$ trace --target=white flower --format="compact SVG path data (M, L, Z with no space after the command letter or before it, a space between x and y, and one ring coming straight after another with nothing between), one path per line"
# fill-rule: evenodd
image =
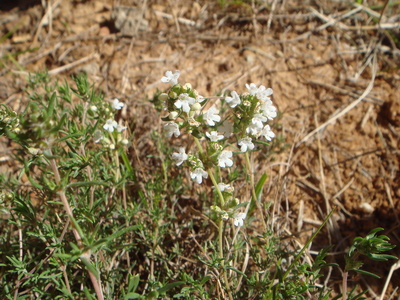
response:
M172 137L173 134L176 137L178 137L180 134L179 128L178 124L177 124L173 122L169 122L165 124L164 127L167 132L168 137Z
M236 91L232 91L231 94L232 97L226 97L225 100L229 105L232 108L236 107L237 105L241 103L240 97L239 96Z
M203 114L203 117L206 122L209 126L215 126L215 122L219 122L221 119L221 117L216 113L218 113L216 108L213 104L213 106Z
M105 122L107 123L103 125L103 127L106 131L107 130L112 133L114 130L118 125L118 124L115 120L111 119L109 119Z
M118 124L115 128L116 128L117 132L121 132L126 129L128 128L124 126L122 126Z
M219 131L224 133L224 135L227 139L233 132L233 123L229 121L225 120L227 121L222 122L224 123L218 127Z
M249 92L249 94L255 96L257 94L258 90L258 88L256 84L252 83L250 85L246 84L245 85Z
M202 169L200 168L198 168L196 169L190 173L191 178L195 180L198 184L201 184L202 182L202 178L208 178L208 173Z
M180 95L178 100L174 103L175 106L180 109L181 107L184 112L189 113L191 108L189 106L195 103L195 99L189 96L189 95L185 93Z
M239 227L243 226L244 222L245 217L246 219L246 214L244 213L236 213L233 215L234 221L234 225L238 227Z
M265 86L261 85L256 93L257 98L261 101L264 102L270 100L270 96L273 94L273 90L270 88L266 88Z
M218 183L218 187L221 192L225 191L229 192L233 192L234 188L230 185L229 184L225 184L221 182L222 183Z
M261 106L261 111L263 115L267 118L271 120L277 116L276 107L274 107L272 101L270 100L266 100Z
M267 121L268 119L262 114L255 114L252 119L251 121L253 125L254 124L261 130L263 127L263 123Z
M273 94L273 90L271 88L267 88L261 84L260 87L257 87L257 85L253 83L249 84L251 85L246 84L246 88L248 89L250 95L256 96L261 102L264 102L270 100L270 96Z
M260 133L260 129L261 131L262 127L261 125L261 129L258 124L251 123L246 129L246 131L247 133L252 135L254 136L258 136Z
M120 102L116 97L113 101L112 106L113 109L117 110L121 110L124 105L124 103Z
M180 71L178 70L176 70L175 73L172 73L172 71L168 71L166 72L164 77L162 77L161 81L165 83L169 83L168 82L173 86L177 84L178 83L178 79L180 75Z
M253 145L252 140L250 137L246 137L239 140L238 145L242 147L240 148L241 152L246 152L248 150L253 150L254 148L254 143Z
M187 161L188 156L185 152L185 149L182 147L180 147L179 150L179 152L176 152L172 154L172 159L175 160L177 166L180 166L186 159Z
M204 97L200 95L196 95L197 97L196 98L196 102L199 103L203 102L205 99Z
M232 155L232 151L225 150L224 149L218 157L218 165L221 167L230 167L233 165L233 161L231 159Z
M262 135L264 136L266 140L271 141L275 136L275 135L271 130L270 126L268 125L267 125L262 129L261 134Z
M206 131L206 135L212 142L216 142L223 139L224 137L223 135L219 135L217 131L211 131L211 133L207 132Z

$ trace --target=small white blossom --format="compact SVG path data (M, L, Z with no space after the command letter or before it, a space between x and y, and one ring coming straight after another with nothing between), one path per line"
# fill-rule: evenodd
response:
M211 133L207 132L206 131L206 135L212 142L216 142L223 139L225 137L222 135L218 134L218 132L216 131L211 131Z
M204 101L205 99L203 96L196 94L196 103L200 103Z
M244 225L244 219L246 218L246 214L244 213L236 213L233 215L234 221L234 225L238 227L240 227Z
M271 126L267 125L262 129L261 134L262 135L264 136L266 140L271 141L275 136L274 132L272 132L270 127Z
M168 137L172 137L173 134L176 138L177 137L180 135L179 127L178 124L177 124L173 122L169 122L165 124L164 127L167 133Z
M271 120L277 116L276 107L274 107L272 101L270 100L266 101L261 105L261 110L263 115L267 118Z
M180 95L178 100L174 103L175 106L180 109L181 108L184 112L189 113L191 108L191 105L195 103L195 99L189 96L189 95L185 93Z
M220 182L222 183L218 183L218 187L221 192L225 191L229 192L233 192L234 188L231 185L227 184Z
M228 221L229 217L228 212L227 214L226 212L222 214L221 218L226 221L227 219Z
M202 183L202 179L205 178L205 179L208 178L208 173L204 170L200 168L198 168L196 169L190 173L191 178L195 180L198 184L200 184Z
M169 83L168 82L173 86L177 84L178 83L178 79L180 75L180 71L178 70L176 70L175 73L172 73L172 71L168 71L166 72L164 77L162 77L161 81L165 83Z
M112 103L112 108L116 110L121 110L124 105L124 103L120 102L119 99L115 98Z
M202 115L206 123L210 126L215 126L215 122L219 122L221 119L221 118L218 114L216 107L214 105Z
M233 165L232 156L232 151L225 150L224 149L218 157L218 165L221 167L230 167Z
M240 98L236 91L232 91L231 94L232 97L226 97L225 100L229 105L232 109L233 108L240 104L241 102Z
M127 129L127 127L119 125L118 123L116 127L115 127L117 131L117 132L121 132L126 129Z
M175 160L177 166L180 166L186 159L187 161L188 156L185 152L185 149L182 147L180 147L179 150L179 152L176 152L172 154L172 159Z
M241 152L246 152L248 150L253 150L254 148L254 143L253 145L252 140L250 137L246 137L239 140L238 144L241 148L240 147Z
M262 127L261 125L261 129L258 124L251 123L246 129L246 131L249 135L250 134L254 136L258 136L259 135L262 128Z
M109 119L105 122L107 123L103 125L103 128L108 131L112 133L114 130L118 125L118 124L115 120L111 119Z
M263 127L263 123L267 121L268 119L262 114L255 114L252 119L251 121L253 125L254 124L261 130Z
M265 86L261 85L258 89L256 93L257 98L261 101L264 102L269 100L270 102L270 97L273 93L273 90L270 88L266 88Z
M249 94L255 96L257 94L258 90L258 88L256 84L252 83L250 85L246 84L245 85L249 92Z

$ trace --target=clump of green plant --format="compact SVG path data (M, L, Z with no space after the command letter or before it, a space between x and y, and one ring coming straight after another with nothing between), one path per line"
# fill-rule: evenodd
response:
M186 166L189 170L191 179L198 184L202 184L210 177L214 197L209 200L208 216L218 225L218 242L213 256L201 262L214 269L219 277L218 295L226 293L230 299L238 298L259 297L266 299L304 299L308 297L328 300L331 291L318 284L318 280L322 277L321 268L338 266L324 261L330 248L322 249L311 264L300 262L307 248L324 225L332 213L327 217L322 225L312 236L301 251L295 255L286 250L268 223L268 203L261 203L260 198L263 186L267 178L264 173L256 183L252 169L250 155L268 145L275 136L269 123L277 116L277 111L271 99L273 90L262 85L246 84L247 92L240 95L235 91L231 91L230 95L208 98L201 96L189 83L179 84L180 71L167 71L161 81L172 85L166 92L158 94L153 100L156 108L163 113L164 129L168 137L184 140L188 144L189 138L193 139L195 147L181 147L171 155L177 166ZM241 230L246 224L246 220L260 224L263 232L268 233L263 237L266 245L251 250L251 254L258 271L249 271L249 242L240 235ZM243 168L244 180L249 186L250 195L242 194L240 200L235 190L242 183L237 175ZM374 257L372 248L363 247L364 251ZM386 251L392 248L381 243L381 250ZM234 161L244 162L244 166L235 166ZM356 239L354 248L361 243ZM240 155L245 157L239 160Z
M101 270L105 267L99 257L100 250L133 228L122 222L113 225L119 227L120 231L108 232L100 229L100 224L106 225L110 216L110 208L116 199L122 200L118 194L128 180L132 180L134 175L131 165L119 163L120 157L124 158L128 138L124 131L128 128L114 121L115 111L120 109L124 105L116 99L112 102L105 101L103 96L90 85L85 75L80 75L74 78L75 87L70 87L68 83L54 85L46 73L39 73L29 78L28 88L30 100L25 110L19 115L4 106L1 112L0 134L7 136L21 147L14 149L14 159L20 164L20 171L18 175L2 185L1 190L3 197L2 207L13 229L19 231L19 244L14 244L4 236L2 254L3 261L8 261L3 266L1 288L7 297L17 296L22 290L26 294L44 299L53 295L76 297L83 292L88 298L92 298L90 290L94 290L98 299L104 298L103 285L104 276ZM20 178L27 178L27 182L21 183ZM31 248L32 242L41 246ZM8 250L5 245L11 246Z
M136 173L129 152L133 138L129 129L131 125L117 117L125 104L117 99L107 99L82 75L74 76L72 82L56 83L44 72L29 77L27 92L29 100L24 111L17 113L5 105L0 105L0 135L9 139L15 166L14 171L0 176L0 227L0 299L167 299L329 299L332 291L321 283L322 269L337 266L326 261L330 247L322 249L315 258L306 260L307 250L332 213L324 221L302 248L298 249L281 239L272 226L269 217L271 203L261 201L267 174L254 175L251 155L257 151L264 150L275 137L271 121L278 116L271 99L272 89L252 84L246 84L247 92L240 95L234 91L221 97L204 98L189 84L179 85L180 71L166 73L162 81L171 84L166 92L156 94L153 100L156 108L163 113L165 135L182 142L175 151L164 144L165 140L157 131L151 136L159 151L168 156L149 154L138 159L150 158L158 160L159 169L152 168L146 175ZM386 236L375 236L379 228L370 232L367 238L356 238L347 256L343 282L343 298L361 299L362 294L347 293L347 272L360 270L359 255L365 255L376 261L395 258L381 253L393 248ZM186 200L192 186L190 179L196 184L201 211L182 209L179 200ZM188 172L187 181L184 172L176 170L184 166Z
M366 256L370 259L376 261L386 261L390 259L397 259L397 257L382 253L392 249L396 246L390 243L388 237L384 235L380 235L376 236L376 233L383 230L383 228L375 228L368 233L366 237L356 237L353 242L348 252L345 256L345 266L343 274L343 282L342 280L343 292L342 299L361 299L360 297L366 293L366 291L353 297L354 289L347 296L347 280L349 271L354 271L363 274L378 278L380 278L378 275L361 269L363 262L359 259L362 255Z
M5 105L0 105L0 134L9 138L13 143L13 157L18 174L5 174L0 186L0 206L2 216L0 242L0 298L5 299L37 298L42 299L108 299L125 295L134 292L135 283L126 279L129 274L138 279L131 268L136 262L130 259L128 253L136 247L134 236L147 224L131 221L141 208L127 197L134 196L125 186L137 180L127 154L130 138L127 125L116 119L116 114L125 105L117 99L106 100L103 94L90 84L86 75L79 75L73 78L72 84L53 82L47 73L39 73L29 77L27 92L29 100L24 111L18 114ZM161 295L176 285L158 281L154 289L148 288L143 294L156 293ZM120 268L115 270L115 264L129 260Z

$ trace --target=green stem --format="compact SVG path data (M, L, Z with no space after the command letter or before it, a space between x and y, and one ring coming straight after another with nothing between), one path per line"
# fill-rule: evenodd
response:
M299 253L296 256L287 270L284 274L282 278L282 280L285 280L286 278L290 273L292 269L293 269L297 262L306 250L310 245L315 238L316 236L325 225L335 210L335 208L333 208L323 222L316 231L306 243Z
M254 174L251 169L250 159L249 156L248 152L245 152L245 157L247 173L250 174L250 178L251 192L253 200L257 207L261 215L261 218L263 226L265 233L267 230L267 226L265 222L265 220L263 210L259 203L257 199L257 196L255 191ZM248 208L250 204L249 202L249 205L246 207ZM246 208L246 212L247 214L247 210Z
M219 242L219 254L221 261L221 265L224 265L223 241L223 233L224 229L223 225L223 221L222 218L219 222L218 230ZM218 184L212 171L212 170L208 169L207 172L216 190L220 200L220 206L223 210L225 203L224 198L218 186ZM234 300L230 290L230 286L225 268L224 266L223 268L223 273L224 279L226 286L227 292L230 300ZM202 155L204 153L200 141L196 138L194 136L194 139L200 154Z

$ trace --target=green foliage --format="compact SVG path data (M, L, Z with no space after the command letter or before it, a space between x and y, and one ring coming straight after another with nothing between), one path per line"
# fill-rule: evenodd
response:
M256 221L259 207L268 212L272 202L261 202L268 175L260 174L254 182L245 166L235 166L227 175L218 170L213 173L219 182L224 178L231 184L238 180L253 186L248 201L239 201L232 190L198 190L195 195L185 173L179 170L171 158L173 151L161 134L154 132L148 136L157 151L147 153L139 159L152 161L152 171L145 174L133 168L130 144L134 139L128 135L126 128L113 122L116 114L114 106L104 99L104 95L89 82L86 76L81 74L61 83L55 82L45 72L29 76L26 92L30 100L23 112L18 113L4 105L0 105L0 135L10 140L16 172L0 175L0 299L221 299L229 295L234 299L331 299L332 290L324 284L324 270L338 266L327 261L331 247L323 248L314 258L307 254L310 245L329 217L300 249L281 237L269 225L264 231L248 226L236 231L233 224L222 220L220 211L209 209L219 205L228 212L248 208L246 222ZM372 275L361 269L360 254L378 262L396 257L382 253L393 249L386 236L376 234L381 228L373 229L365 238L356 238L346 257L346 269ZM347 293L348 299L363 299L364 293L354 288ZM157 93L152 101L158 109L162 109L161 93ZM255 112L254 107L239 106L237 110L246 110L252 117ZM271 155L278 146L272 142L264 155ZM178 85L172 89L172 93L181 93L184 87ZM245 130L245 123L236 122L241 133ZM246 95L245 100L252 104L256 97ZM185 87L185 91L195 97L194 89ZM222 195L224 201L223 206L217 198ZM112 124L113 131L107 130L107 124Z
M352 270L361 273L380 278L378 276L372 273L365 271L359 269L364 265L358 258L361 255L366 255L369 259L377 261L386 261L390 259L397 259L397 257L391 255L385 254L380 253L388 251L396 247L389 242L389 238L384 235L375 236L377 232L384 230L383 228L375 228L368 233L366 237L356 237L353 241L352 245L350 249L345 257L346 262L345 271L349 271Z

